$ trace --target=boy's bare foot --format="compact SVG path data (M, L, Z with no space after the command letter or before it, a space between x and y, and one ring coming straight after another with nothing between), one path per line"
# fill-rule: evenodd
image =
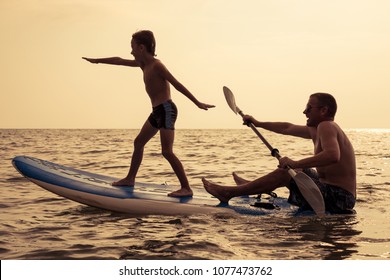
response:
M239 176L238 176L236 172L233 172L232 175L237 185L241 185L249 182L249 181Z
M202 178L202 181L207 192L209 193L224 203L228 203L228 202L231 198L231 196L227 195L227 193L225 189L225 187L220 186L209 181L204 178Z
M181 189L168 194L169 197L192 197L193 195L193 193L191 189L185 188L183 188Z
M126 178L122 179L118 181L112 183L112 186L120 186L124 187L125 186L130 187L134 187L134 181Z

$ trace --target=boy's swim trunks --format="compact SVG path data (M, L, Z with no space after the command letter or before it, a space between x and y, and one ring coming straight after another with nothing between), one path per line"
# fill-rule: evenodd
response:
M152 126L158 129L162 128L174 130L175 128L174 126L177 118L178 112L176 105L174 104L172 100L169 100L155 107L153 107L153 111L150 115L148 119Z

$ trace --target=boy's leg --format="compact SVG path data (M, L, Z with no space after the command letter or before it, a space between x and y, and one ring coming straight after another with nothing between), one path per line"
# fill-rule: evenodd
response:
M177 197L192 196L193 193L189 185L189 183L182 164L173 152L174 134L174 130L161 128L160 131L160 136L162 148L162 152L163 156L167 159L175 173L178 178L181 185L181 189L171 193L167 196Z
M152 126L148 120L147 120L143 126L140 132L134 141L134 149L128 174L126 177L116 182L111 183L114 186L134 186L135 178L141 163L142 162L144 147L149 140L159 131Z
M244 195L251 195L270 192L280 187L289 185L291 178L287 171L283 169L276 169L276 170L268 174L253 181L248 182L243 184L236 187L228 186L223 186L213 183L209 181L204 178L202 180L204 184L205 189L211 194L217 198L222 202L228 202L231 198Z

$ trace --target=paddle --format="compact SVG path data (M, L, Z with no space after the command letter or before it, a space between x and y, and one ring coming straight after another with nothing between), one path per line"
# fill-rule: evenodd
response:
M302 172L297 172L291 168L287 166L289 175L293 178L303 196L313 209L315 213L319 216L325 216L325 206L323 198L321 192L317 186L309 176ZM235 114L239 114L240 116L244 116L244 114L236 105L235 99L233 94L231 90L224 85L223 89L226 100L229 106ZM253 123L248 123L248 125L256 134L258 136L271 152L272 156L278 159L282 158L281 157L278 150L272 147L270 144L261 134L256 128Z

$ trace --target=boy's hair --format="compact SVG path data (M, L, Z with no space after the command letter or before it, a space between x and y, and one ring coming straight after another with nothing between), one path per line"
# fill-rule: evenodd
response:
M315 93L310 96L312 97L316 97L318 100L320 106L326 106L328 109L328 113L329 117L334 118L337 111L337 103L335 99L331 94L327 93L323 93L319 92L320 93Z
M152 31L146 30L142 30L137 32L132 35L133 40L138 44L140 44L144 45L146 49L151 55L156 56L155 51L156 46L156 42Z

